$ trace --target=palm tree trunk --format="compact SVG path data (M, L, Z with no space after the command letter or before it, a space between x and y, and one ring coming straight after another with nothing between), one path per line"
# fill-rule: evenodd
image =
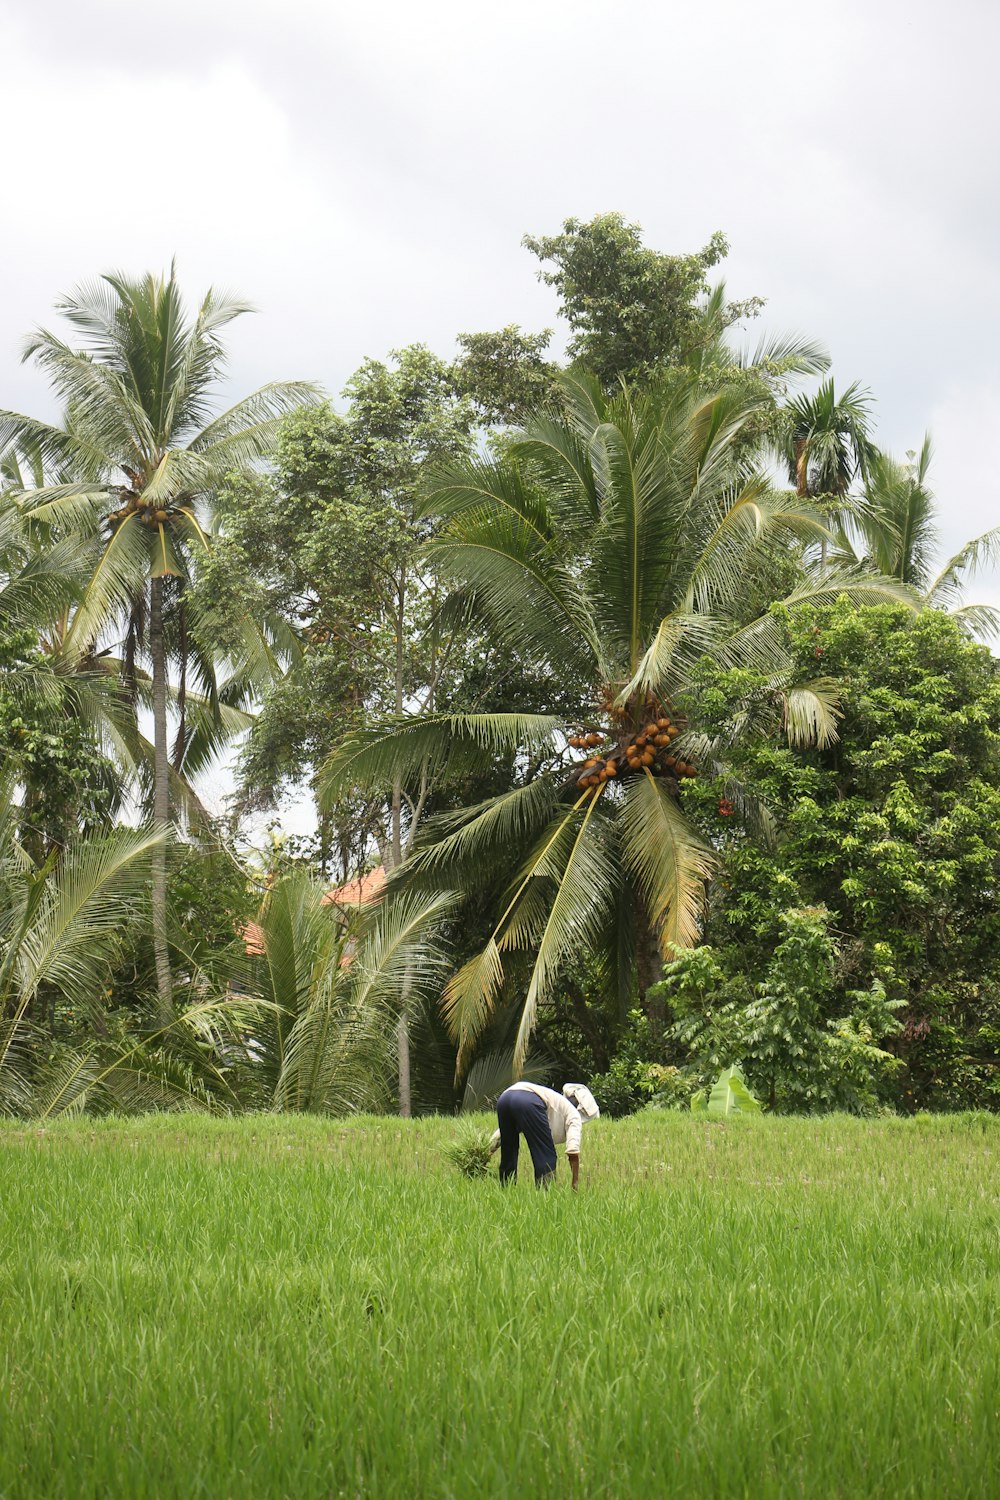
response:
M408 1011L411 982L408 969L404 977L397 1034L398 1082L399 1115L403 1118L410 1118L412 1113ZM395 635L395 708L397 715L402 715L404 703L404 677L406 573L404 568L399 577L396 606ZM396 778L392 790L391 831L393 869L398 868L404 857L402 843L402 781Z
M807 498L809 493L808 478L808 443L804 438L798 438L795 443L795 458L796 492L799 499Z
M159 576L151 579L149 639L153 673L154 758L154 822L158 828L165 829L169 821L169 783L168 779L166 659L162 612L163 596L163 578ZM154 848L152 859L152 929L160 1019L164 1024L172 1018L172 985L167 938L167 855L165 843Z
M641 1007L655 1030L660 1033L666 1028L666 1007L664 999L648 994L652 987L660 981L663 971L663 962L655 932L644 907L639 903L636 912L636 926L635 949L638 988Z
M404 991L397 1029L399 1114L401 1118L411 1118L412 1114L408 1012L408 984L404 981Z

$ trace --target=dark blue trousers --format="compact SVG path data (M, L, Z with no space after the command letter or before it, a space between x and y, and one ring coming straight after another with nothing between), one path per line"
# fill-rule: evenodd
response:
M502 1185L516 1178L519 1152L520 1135L524 1135L531 1156L537 1186L546 1180L556 1169L557 1160L555 1147L544 1102L540 1096L530 1091L511 1088L500 1095L497 1105L501 1152L499 1174Z

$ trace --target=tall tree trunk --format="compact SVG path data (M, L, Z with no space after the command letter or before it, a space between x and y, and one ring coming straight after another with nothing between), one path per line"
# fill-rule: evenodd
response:
M397 1029L399 1111L400 1118L412 1118L412 1106L410 1068L409 1021L408 1007L409 1001L409 979L408 974L404 979L403 993L401 999L401 1007Z
M808 462L809 456L808 441L802 437L795 440L795 457L796 489L797 497L801 499L807 498L809 493L808 478Z
M636 911L636 963L639 998L642 1009L656 1030L662 1032L666 1024L666 1006L663 998L649 995L650 990L662 977L663 961L656 935L644 906L639 902Z
M168 778L166 653L163 629L163 577L151 578L149 636L153 675L154 758L154 821L158 829L166 830L169 823L169 782ZM167 938L167 852L165 842L154 849L152 857L152 923L158 1002L161 1024L167 1024L172 1018L173 1006L172 985Z
M408 968L404 976L397 1032L398 1086L399 1113L402 1118L410 1118L412 1113L410 1066L409 1017L410 976ZM398 716L402 716L404 705L404 677L406 573L402 568L398 582L395 628L395 711ZM398 777L392 787L391 830L391 846L392 868L397 869L404 859L401 824L403 787Z

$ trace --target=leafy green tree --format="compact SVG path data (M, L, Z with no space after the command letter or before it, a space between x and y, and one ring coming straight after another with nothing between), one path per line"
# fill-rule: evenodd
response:
M557 399L558 365L544 357L551 339L551 329L535 334L526 334L516 325L509 325L499 331L459 335L457 341L461 351L452 368L456 388L474 404L480 420L487 425L507 426L525 421L531 414Z
M197 660L209 691L216 689L210 624L185 619L184 590L198 562L210 550L207 510L213 492L227 474L250 469L272 452L280 415L315 397L312 387L295 383L272 383L213 417L211 393L225 366L220 330L248 309L248 304L209 292L192 320L186 315L173 267L169 278L111 275L64 298L57 306L83 339L77 349L43 329L28 339L24 353L47 374L67 413L62 427L10 412L0 413L0 446L37 453L47 469L57 465L76 482L40 487L31 494L34 515L54 519L89 513L98 517L103 537L85 593L67 633L66 648L86 656L106 629L117 624L126 639L126 662L133 661L142 645L152 669L151 695L154 727L153 808L156 824L166 827L170 814L170 764L167 739L169 614L174 615L183 685L189 660ZM166 852L161 842L154 853L152 913L159 1001L164 1016L170 1011L172 991L167 934Z
M492 1014L521 973L527 985L514 1062L522 1065L540 1006L572 956L599 952L626 999L636 975L643 996L658 976L660 955L697 938L707 881L716 867L713 846L687 814L688 788L697 776L718 774L727 751L680 706L705 653L730 666L746 665L769 674L761 710L794 741L829 740L835 717L830 687L794 670L771 617L745 621L745 581L791 538L813 537L821 530L813 512L776 493L744 464L739 433L754 410L733 391L706 399L691 376L678 372L650 392L606 397L598 381L581 376L563 379L564 418L542 417L506 444L502 460L470 464L439 479L424 506L442 525L428 549L435 565L451 576L490 634L537 668L577 705L569 719L538 713L450 713L367 727L347 737L323 771L329 796L356 786L386 785L423 767L433 776L461 776L482 760L505 752L519 767L513 789L440 818L435 836L412 861L414 875L466 892L473 904L500 870L509 882L486 946L450 981L444 1001L463 1069ZM841 584L829 579L804 588L804 596L834 597Z
M810 1113L838 1109L866 1115L879 1107L881 1086L902 1064L879 1044L902 1029L893 1014L904 1002L888 1000L882 980L876 977L866 991L836 992L835 977L837 946L829 930L829 915L823 907L785 910L778 918L781 935L761 983L727 984L727 975L710 946L683 953L667 965L662 990L677 1020L676 1037L693 1059L703 1086L708 1086L722 1068L742 1063L752 1090L774 1111L789 1113Z
M323 760L340 735L364 714L412 712L433 701L448 660L450 634L439 618L440 589L419 553L428 528L415 509L426 469L468 451L474 416L470 404L456 393L445 363L417 345L399 352L393 366L367 360L344 389L350 405L342 416L326 406L298 413L283 424L275 480L228 487L223 501L227 529L206 576L206 587L216 593L253 578L263 603L272 608L282 601L287 620L305 631L309 645L300 667L264 696L261 715L250 736L242 767L247 799L264 807ZM344 849L352 865L374 833L388 866L402 861L413 816L406 797L416 805L421 793L398 785L376 817L363 816L358 834Z
M348 405L344 415L325 407L297 414L283 425L275 481L230 487L225 497L227 539L217 551L204 586L216 594L226 591L228 577L260 579L266 602L283 603L286 619L306 632L308 643L301 664L263 697L262 711L248 739L240 774L247 800L264 806L322 762L338 739L367 715L419 715L433 709L463 666L467 633L461 612L442 616L443 590L421 550L430 528L416 507L427 469L470 451L475 409L457 390L448 365L420 345L396 352L392 365L367 359L345 388ZM380 797L341 797L321 809L322 867L337 853L344 873L364 866L374 842L387 869L395 869L406 859L433 788L420 769L410 780L398 776ZM400 1111L410 1113L407 1011L399 1013Z
M608 386L621 377L638 379L680 362L701 342L705 327L698 313L699 304L708 294L707 272L724 258L729 249L725 236L717 232L703 249L691 255L669 255L643 246L640 226L627 222L620 213L605 213L587 222L566 219L560 235L524 237L523 243L549 270L540 271L540 279L558 291L561 313L573 331L568 354ZM723 317L727 325L756 314L763 304L758 297L729 305Z
M937 609L914 615L899 605L859 608L844 599L830 606L792 610L782 624L800 672L819 663L839 684L838 737L819 750L790 747L774 736L733 748L734 774L754 787L771 812L775 832L770 843L737 824L723 779L700 778L689 793L723 860L724 874L713 888L706 934L731 998L744 1005L783 939L782 911L823 906L830 912L838 951L825 1019L848 1012L850 994L868 992L878 980L898 1010L901 1030L874 1037L908 1066L882 1094L905 1108L996 1107L1000 1092L997 1040L1000 1029L1000 916L995 896L1000 883L1000 668L987 649L967 639L959 624ZM724 738L729 723L741 723L766 678L706 661L700 666L699 713Z

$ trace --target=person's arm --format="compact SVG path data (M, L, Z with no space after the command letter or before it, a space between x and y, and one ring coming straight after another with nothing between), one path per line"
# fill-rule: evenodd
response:
M566 1157L571 1169L573 1191L578 1190L580 1153L582 1126L582 1117L576 1109L565 1100L561 1100L564 1106Z
M491 1139L489 1155L492 1157L500 1147L500 1130L495 1130Z

